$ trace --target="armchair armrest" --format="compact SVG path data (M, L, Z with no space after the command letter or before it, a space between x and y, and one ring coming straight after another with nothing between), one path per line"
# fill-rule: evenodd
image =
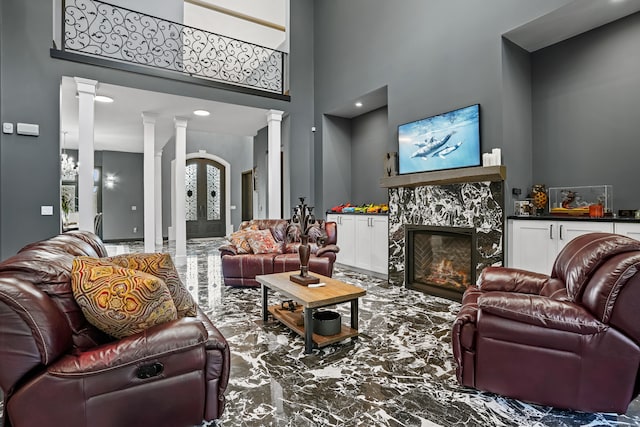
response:
M48 368L48 372L53 375L66 376L71 376L79 374L96 373L107 370L136 363L165 354L175 353L204 344L207 338L207 331L200 320L190 317L187 317L157 325L137 334L100 346L78 354L65 356Z
M481 295L478 299L478 306L479 310L504 318L532 325L585 335L593 334L605 331L608 327L600 322L582 307L571 302L556 300L541 296L500 292L492 292Z
M196 318L201 321L205 328L207 332L206 347L208 349L217 349L229 353L228 344L224 337L207 316L199 306L197 310Z
M321 247L317 250L315 255L319 257L322 256L328 256L325 254L334 253L338 253L340 249L339 249L338 245L330 244L323 247Z
M235 246L228 244L230 245L223 245L218 248L221 256L228 255L237 255L237 250Z
M485 292L492 291L512 292L526 294L551 296L556 291L560 289L564 289L564 285L559 279L551 277L547 275L514 268L500 267L487 267L482 272L477 282L478 288Z

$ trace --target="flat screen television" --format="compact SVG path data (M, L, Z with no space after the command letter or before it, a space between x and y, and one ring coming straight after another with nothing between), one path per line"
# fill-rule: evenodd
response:
M455 110L401 125L398 128L398 152L399 174L405 174L478 166L481 164L479 104L476 104Z

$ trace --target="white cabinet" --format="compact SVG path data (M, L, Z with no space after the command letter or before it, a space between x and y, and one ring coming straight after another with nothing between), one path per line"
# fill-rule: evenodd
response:
M593 232L614 232L613 222L596 221L556 220L518 220L510 219L508 223L508 253L507 266L546 274L550 274L555 260L558 254L570 240L581 235Z
M388 274L388 217L384 215L344 214L327 214L327 221L333 221L337 223L338 237L337 242L340 249L336 261L341 264L384 274Z
M640 223L625 223L615 222L614 227L615 233L627 236L635 239L640 241Z
M336 262L347 265L354 265L355 261L356 238L355 231L355 218L353 215L337 214L327 214L327 221L336 222L337 226L337 244L340 250L336 256Z
M355 266L360 268L385 274L388 274L388 218L385 216L379 216L368 215L360 217L356 217L356 251Z

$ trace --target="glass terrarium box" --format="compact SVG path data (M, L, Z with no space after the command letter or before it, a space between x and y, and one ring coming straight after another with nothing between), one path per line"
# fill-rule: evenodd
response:
M551 187L548 189L549 199L549 210L550 214L555 215L589 216L594 217L610 216L613 212L612 201L612 185L597 185L593 186L579 186Z

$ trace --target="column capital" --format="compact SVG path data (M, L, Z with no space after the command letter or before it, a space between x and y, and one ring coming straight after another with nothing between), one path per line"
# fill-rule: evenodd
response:
M267 111L266 116L267 114L267 120L268 122L273 121L277 121L281 123L284 112L279 110L274 110L272 109Z
M143 124L155 124L158 116L158 114L154 113L147 112L143 112L141 115L143 120Z
M78 77L74 77L75 83L76 81L76 86L78 93L85 93L95 95L97 86L99 81Z
M174 123L176 128L179 127L181 127L186 128L188 123L188 119L184 117L180 117L176 116L175 118L174 116Z

